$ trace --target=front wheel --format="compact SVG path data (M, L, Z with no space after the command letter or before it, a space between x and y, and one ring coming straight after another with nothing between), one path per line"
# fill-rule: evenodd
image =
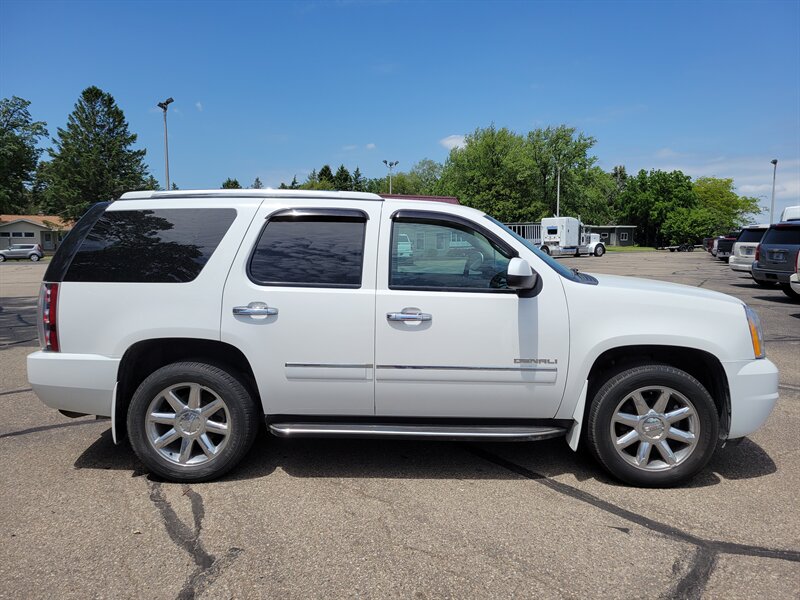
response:
M650 364L629 369L612 377L599 389L592 402L587 431L590 450L598 461L615 477L630 484L645 487L669 487L686 481L706 465L714 451L718 434L718 417L713 399L700 382L684 371L662 364Z
M219 477L234 467L244 456L254 441L258 430L259 412L249 391L239 376L213 365L197 362L178 362L160 368L144 380L135 392L130 405L127 420L128 432L134 451L151 471L166 479L177 482L201 482Z
M594 256L599 257L603 256L605 252L605 248L603 245L599 245L595 247L594 252Z
M550 255L550 251L548 246L544 245L539 248L545 253L545 254Z
M6 259L5 255L0 254L0 262L4 262Z

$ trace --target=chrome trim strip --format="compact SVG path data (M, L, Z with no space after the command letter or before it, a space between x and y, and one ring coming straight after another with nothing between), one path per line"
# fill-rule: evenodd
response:
M461 366L441 366L419 365L376 365L376 369L422 370L468 371L497 371L526 372L530 371L537 372L557 372L558 368L521 367L483 367Z
M343 364L321 363L285 363L285 368L293 368L297 367L302 368L342 368L365 369L369 369L373 368L373 364Z
M515 427L489 426L390 425L370 424L324 423L271 423L268 428L272 434L281 437L297 437L390 438L403 439L416 438L450 440L481 440L490 439L510 441L535 441L564 436L566 432L565 428L544 426Z

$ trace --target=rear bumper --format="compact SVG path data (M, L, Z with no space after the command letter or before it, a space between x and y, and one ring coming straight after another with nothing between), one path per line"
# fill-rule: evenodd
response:
M38 351L27 356L27 373L32 389L44 404L52 408L80 413L103 416L111 416L113 394L117 379L118 368L120 360L97 355L78 354Z
M751 273L752 271L753 257L740 257L735 255L731 255L729 259L729 264L731 268L735 271Z
M760 281L768 281L780 283L789 283L789 279L791 275L791 271L782 271L760 268L757 264L753 264L752 269L752 274L754 278Z
M728 437L732 439L746 436L756 431L764 424L771 413L778 399L778 369L772 362L766 359L723 363L729 384L731 407L730 429Z

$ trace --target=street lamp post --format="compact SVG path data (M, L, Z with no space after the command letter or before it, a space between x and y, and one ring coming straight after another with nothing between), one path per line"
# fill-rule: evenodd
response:
M156 105L163 110L164 125L165 157L165 165L166 187L167 192L170 188L169 168L168 149L167 120L167 111L168 105L175 101L171 97Z
M383 162L389 169L389 194L392 194L392 174L393 168L399 164L399 161L388 161L384 159Z
M775 190L776 174L778 160L776 159L771 160L771 164L773 164L773 178L772 191L770 213L770 225L774 222L773 218L774 212L775 194Z

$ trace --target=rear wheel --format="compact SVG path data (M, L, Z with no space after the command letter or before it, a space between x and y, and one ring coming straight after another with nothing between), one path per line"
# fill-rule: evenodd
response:
M36 262L40 260L40 258L37 254L33 254L29 257L31 261Z
M667 365L653 364L629 369L610 378L596 394L591 407L587 431L590 449L599 462L614 476L625 482L642 487L665 487L682 483L694 475L707 464L715 449L718 432L718 417L713 399L700 382L685 372Z
M782 291L789 297L795 300L800 300L800 295L792 289L790 283L782 283L781 286Z
M196 362L179 362L160 368L144 380L134 394L129 409L127 422L129 435L134 451L151 471L171 481L196 482L217 478L233 468L251 447L258 430L259 412L246 386L237 375L212 365Z

